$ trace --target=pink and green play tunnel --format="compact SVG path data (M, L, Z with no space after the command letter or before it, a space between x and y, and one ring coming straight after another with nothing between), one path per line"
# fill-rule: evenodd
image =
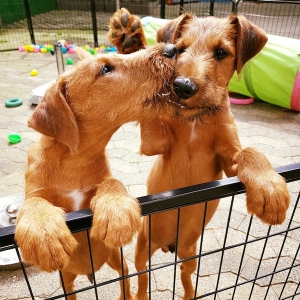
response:
M269 103L300 112L300 40L272 35L268 35L268 42L261 52L244 66L242 73L243 76L239 79L236 73L234 75L229 84L229 91L262 100ZM170 20L168 20L151 17L146 17L142 19L143 28L149 45L156 43L156 30Z
M260 53L246 64L242 71L243 75L239 81L237 74L235 73L229 84L229 91L252 97L286 108L300 112L300 40L293 39L279 36L268 35L268 41L266 45Z

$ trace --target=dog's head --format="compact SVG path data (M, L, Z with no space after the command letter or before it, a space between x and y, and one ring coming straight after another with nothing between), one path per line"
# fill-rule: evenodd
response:
M259 28L247 20L242 16L236 16L232 15L226 18L216 18L212 17L202 18L198 18L190 14L184 14L160 28L157 34L157 40L167 42L174 43L178 51L178 62L175 73L173 85L177 97L171 98L176 114L182 116L183 119L191 120L195 118L202 118L207 115L214 113L222 109L222 105L228 102L228 84L235 70L239 73L246 62L256 55L264 46L267 41L267 37L263 30Z
M111 135L118 127L127 122L140 120L146 110L155 106L156 102L163 98L165 93L169 89L168 84L173 74L176 61L176 55L177 51L174 45L160 43L152 47L128 55L114 54L107 54L97 57L87 57L78 63L69 71L64 73L46 92L42 100L36 108L28 123L30 127L45 135L53 138L64 144L73 151L77 149L82 139L98 142L108 142ZM78 56L85 56L81 50Z

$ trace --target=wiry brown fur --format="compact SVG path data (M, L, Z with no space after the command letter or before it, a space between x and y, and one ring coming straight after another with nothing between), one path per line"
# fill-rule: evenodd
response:
M247 192L247 206L249 213L256 215L264 222L271 224L279 224L284 221L289 202L289 196L285 180L275 172L265 156L253 148L242 149L237 133L237 129L230 108L227 88L234 71L240 72L244 64L261 50L267 41L267 37L264 32L241 16L232 16L222 19L212 17L198 18L190 14L184 14L158 30L157 41L173 42L179 51L177 65L175 69L175 77L179 74L193 81L198 87L198 92L188 99L171 98L170 103L173 107L173 114L178 118L156 118L141 121L141 153L147 155L159 154L149 175L147 185L149 194L160 192L220 179L224 172L228 177L237 175L244 184ZM196 243L202 231L204 212L204 204L180 208L179 237L176 241L177 211L173 210L157 214L151 216L151 255L159 248L166 252L177 243L179 259L196 255ZM149 232L148 217L144 217L138 237L135 258L136 271L145 271L148 258ZM195 297L195 292L190 276L196 268L196 260L187 260L181 264L181 278L184 289L184 300ZM135 300L147 300L148 274L139 275L139 286ZM219 200L208 202L205 224L209 222L217 208ZM127 13L125 9L115 12L114 20L120 20L122 14ZM228 53L222 58L218 58L218 50L224 50ZM111 28L110 32L117 32L117 28ZM131 48L127 48L125 53L130 53ZM119 40L114 40L118 45Z
M93 257L94 269L98 270L105 262L122 275L119 247L131 241L133 235L140 227L140 207L138 201L130 196L121 182L113 178L106 157L105 148L113 133L123 124L130 121L140 121L144 116L151 115L156 112L154 99L173 74L175 59L163 56L164 43L130 55L109 54L98 57L89 57L79 62L69 71L65 73L46 91L45 95L29 120L29 126L43 134L40 141L32 146L28 153L28 166L26 172L26 198L18 213L15 237L21 249L24 259L36 265L41 269L47 271L62 270L65 287L68 292L73 291L73 282L78 274L88 274L92 272L89 258L87 237L85 232L72 235L65 222L65 213L90 207L94 216L90 234ZM121 282L121 300L125 292L127 299L131 299L129 279L125 279L125 291ZM79 56L85 56L85 50L79 49ZM124 260L124 275L128 273L126 262ZM68 297L68 299L76 299L76 294ZM109 71L111 66L112 70L104 75L103 69Z

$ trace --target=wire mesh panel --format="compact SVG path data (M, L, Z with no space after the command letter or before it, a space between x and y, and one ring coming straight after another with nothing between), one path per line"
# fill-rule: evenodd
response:
M3 50L17 49L20 45L21 42L25 43L30 41L30 34L27 27L26 18L25 8L23 0L14 0L14 2L7 0L1 0L0 3L0 51ZM21 27L12 25L19 22L20 20L25 20Z
M76 0L71 3L70 9L62 9L58 6L56 10L34 16L32 16L32 21L36 44L44 44L48 43L53 44L62 39L71 43L75 43L81 46L89 44L93 47L94 42L90 1L76 1ZM72 6L76 7L79 2L81 5L77 10L73 10Z
M238 12L245 15L249 20L266 31L269 34L279 35L282 36L299 39L300 37L300 2L292 1L250 1L242 2L238 7Z
M160 17L168 19L172 19L178 17L179 14L183 12L189 12L194 14L198 17L203 17L213 15L218 17L222 17L227 16L231 13L232 9L232 4L231 0L217 0L213 1L213 3L209 0L204 0L200 1L192 0L191 1L187 0L183 1L183 5L180 4L181 1L166 1L172 3L165 5L162 17L161 12L161 6L154 5L156 6L150 4L150 9L149 10L152 16L156 17Z
M109 19L117 7L116 1L98 0L51 0L47 1L29 0L0 0L0 51L16 49L27 44L53 44L62 39L71 44L75 44L79 46L89 45L93 47L108 45L107 35ZM245 14L248 19L264 29L268 33L294 38L300 38L300 2L294 1L264 1L251 1L239 2L238 13ZM120 7L125 7L132 13L141 17L147 15L169 19L175 18L183 11L191 12L200 17L211 15L218 17L224 17L232 12L232 0L198 1L183 1L183 7L179 6L180 1L173 1L173 5L167 5L165 1L159 1L145 0L141 1L129 0L119 0Z
M149 275L147 287L149 299L182 299L183 293L180 273L183 265L193 261L196 267L192 275L192 283L196 293L192 299L265 299L299 299L300 295L300 218L300 163L277 169L286 178L291 198L291 203L285 222L279 226L269 226L262 224L260 220L249 215L245 217L245 196L243 186L236 177L139 198L142 208L143 215L147 216L149 224L149 236L151 236L152 220L156 214L172 209L177 217L177 228L180 223L182 209L202 204L204 224L208 205L216 198L221 198L218 210L199 238L195 255L181 258L176 245L167 253L157 250L152 257L148 254L146 270L136 271L134 253L137 242L135 237L132 243L120 249L120 257L126 259L129 270L127 277L125 268L119 275L105 264L99 271L92 269L90 276L80 276L75 280L77 299L117 299L126 282L130 278L132 295L138 291L138 276ZM35 267L18 262L15 266L16 270L1 270L0 300L8 299L13 289L15 299L66 299L67 294L64 290L64 279L62 274L41 272ZM90 209L67 214L67 224L73 233L83 232L86 237L86 247L91 258L90 262L93 267L93 255L102 255L95 250L90 250L89 229L92 223L92 215ZM14 251L21 261L21 255L14 241L14 226L0 228L0 252ZM145 242L146 252L153 251ZM177 241L181 238L177 229Z

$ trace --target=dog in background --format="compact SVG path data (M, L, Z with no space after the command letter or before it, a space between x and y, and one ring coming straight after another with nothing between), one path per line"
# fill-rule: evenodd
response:
M248 213L255 215L268 224L279 224L284 221L290 200L285 180L275 172L266 157L254 148L242 149L238 136L228 97L228 84L235 70L240 74L244 64L261 51L267 41L267 36L262 30L241 16L232 15L222 19L212 17L200 18L186 13L160 28L157 33L157 41L174 43L178 51L178 60L175 70L175 78L173 85L176 96L170 100L175 118L161 117L141 120L141 154L158 156L148 178L147 186L149 194L161 192L215 180L221 179L224 171L228 177L237 175L246 188ZM205 203L181 208L178 241L176 237L177 217L177 209L151 215L151 237L149 237L149 217L143 217L142 227L138 235L135 257L135 264L137 271L147 270L146 261L159 247L164 251L174 251L176 246L179 259L184 259L196 255L196 243L201 234L204 220L206 225L211 219L217 208L219 199L207 203L206 215L204 215ZM123 8L114 14L110 21L109 39L117 48L120 53L130 53L147 47L140 19ZM181 279L184 289L184 300L195 297L196 293L192 284L191 275L196 270L196 259L181 262ZM148 274L139 275L136 300L147 300ZM147 253L151 242L151 254Z
M141 219L139 202L130 196L121 182L112 177L105 151L105 148L113 133L126 122L137 121L157 113L164 113L160 108L167 108L168 104L157 107L158 102L168 102L169 81L173 75L177 51L174 45L161 43L142 51L128 55L110 54L87 58L79 62L69 71L64 73L47 91L28 122L29 126L42 134L40 141L32 145L28 153L28 163L26 174L25 200L18 213L15 236L25 260L48 272L61 269L66 292L74 291L74 280L78 274L87 275L91 279L91 267L86 232L72 234L65 223L65 213L90 208L93 213L93 221L90 233L91 247L93 255L94 270L98 270L105 262L122 276L121 260L119 247L131 241L133 234L139 230ZM129 278L124 285L120 281L121 291L120 299L131 299ZM84 57L89 53L79 48L77 52ZM129 273L124 260L124 275ZM76 294L71 294L68 299L76 299Z

